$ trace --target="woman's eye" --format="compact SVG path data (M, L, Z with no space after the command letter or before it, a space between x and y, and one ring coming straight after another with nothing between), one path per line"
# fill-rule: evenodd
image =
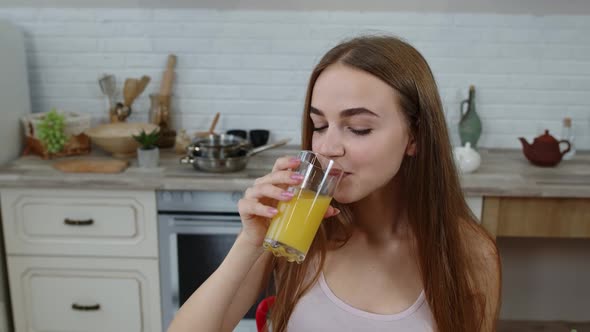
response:
M361 136L367 135L371 133L372 131L372 129L359 129L349 128L350 131L355 134Z
M327 124L326 126L319 127L315 127L311 130L315 132L318 131L316 132L322 131L328 128Z

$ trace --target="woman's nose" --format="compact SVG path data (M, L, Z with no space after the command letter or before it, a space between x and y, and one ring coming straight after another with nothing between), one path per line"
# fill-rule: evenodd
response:
M328 130L320 139L319 137L316 147L316 152L328 157L338 157L343 156L345 151L344 146L342 140L336 132Z

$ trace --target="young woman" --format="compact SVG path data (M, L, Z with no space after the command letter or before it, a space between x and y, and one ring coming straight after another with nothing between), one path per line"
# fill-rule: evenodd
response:
M273 332L328 331L430 331L453 332L494 331L499 308L500 286L500 264L495 243L478 224L466 205L454 164L441 102L433 76L427 63L418 51L399 39L387 36L365 36L346 41L330 50L311 73L303 116L302 147L338 160L346 172L304 263L299 265L274 257L262 249L262 242L278 201L286 201L292 198L283 188L301 181L290 170L299 163L292 157L279 158L269 174L256 180L238 204L244 227L220 268L181 307L168 332L201 331L231 331L266 287L272 274L276 288L276 300L271 310L270 324Z

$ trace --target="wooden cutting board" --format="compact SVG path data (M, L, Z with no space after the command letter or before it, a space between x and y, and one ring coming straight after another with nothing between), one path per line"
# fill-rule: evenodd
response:
M63 172L74 173L117 173L121 172L127 168L129 164L128 161L112 159L68 159L54 162L52 166L57 169Z

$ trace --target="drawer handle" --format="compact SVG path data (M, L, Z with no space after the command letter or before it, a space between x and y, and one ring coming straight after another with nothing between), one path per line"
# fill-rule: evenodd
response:
M94 219L78 220L67 218L63 220L66 225L84 226L87 225L91 225L94 223Z
M100 310L100 304L88 305L82 305L75 303L72 304L72 308L73 310L82 311L96 311Z

